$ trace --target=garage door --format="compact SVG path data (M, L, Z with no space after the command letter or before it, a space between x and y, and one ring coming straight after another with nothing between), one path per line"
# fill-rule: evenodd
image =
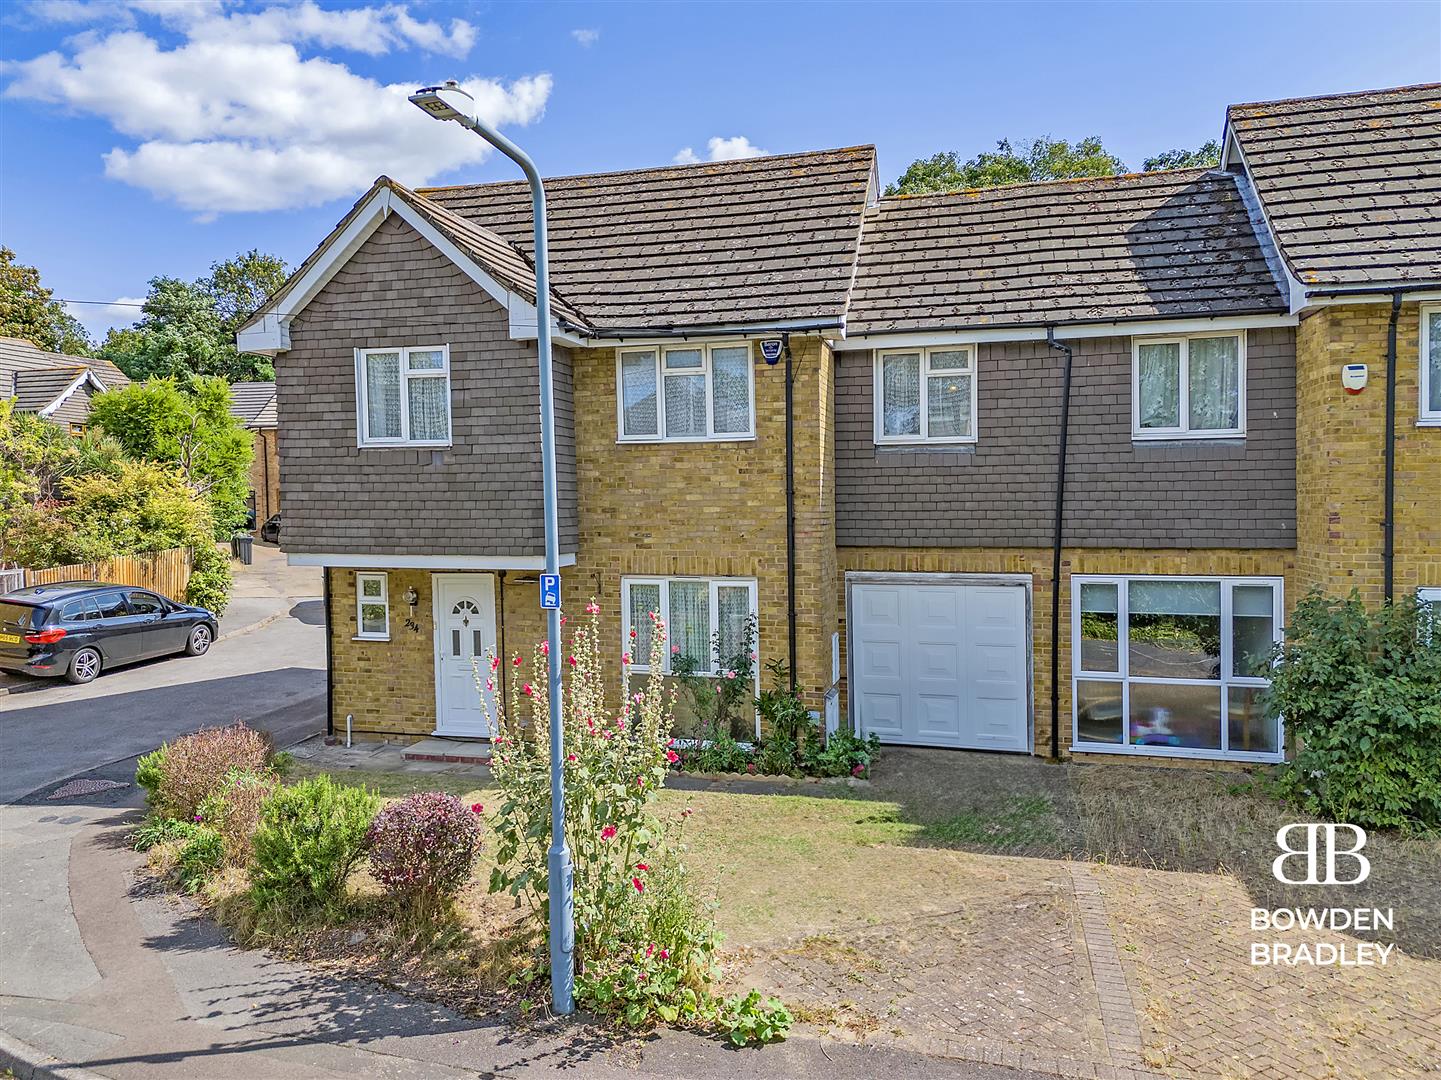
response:
M1026 591L1023 584L938 583L934 584L869 582L852 584L850 620L851 700L861 734L877 734L884 743L1015 751L1029 751L1028 720L1030 694Z

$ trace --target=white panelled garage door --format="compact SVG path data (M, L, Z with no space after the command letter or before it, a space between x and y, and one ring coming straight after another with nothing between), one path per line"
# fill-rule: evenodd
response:
M850 694L854 718L862 735L875 734L886 743L1028 752L1029 680L1029 641L1025 584L966 583L941 575L935 584L907 580L854 582L851 586L850 619Z

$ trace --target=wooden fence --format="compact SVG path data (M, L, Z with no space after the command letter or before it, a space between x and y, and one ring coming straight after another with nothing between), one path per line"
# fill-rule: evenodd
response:
M178 548L132 556L118 556L92 563L24 570L24 586L41 585L70 580L92 580L146 588L183 602L192 568L192 553L190 548Z

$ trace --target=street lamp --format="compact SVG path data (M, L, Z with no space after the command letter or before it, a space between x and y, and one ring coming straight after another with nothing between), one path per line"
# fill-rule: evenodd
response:
M444 92L474 100L453 79L440 86L424 87L408 98L413 104L439 120L452 120L473 131L518 164L530 182L533 204L534 256L541 422L546 576L558 582L559 561L550 314L546 210L543 184L533 161L518 146L468 109L462 110L440 95ZM551 605L548 610L551 799L552 825L548 854L549 940L553 1010L564 1016L574 1012L573 980L574 924L572 859L565 839L562 728L561 631L559 607Z

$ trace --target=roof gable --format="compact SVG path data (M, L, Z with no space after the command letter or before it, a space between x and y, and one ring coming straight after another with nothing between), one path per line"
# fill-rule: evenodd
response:
M1227 155L1245 167L1289 272L1306 291L1314 289L1441 283L1441 83L1374 91L1230 106L1227 113Z

